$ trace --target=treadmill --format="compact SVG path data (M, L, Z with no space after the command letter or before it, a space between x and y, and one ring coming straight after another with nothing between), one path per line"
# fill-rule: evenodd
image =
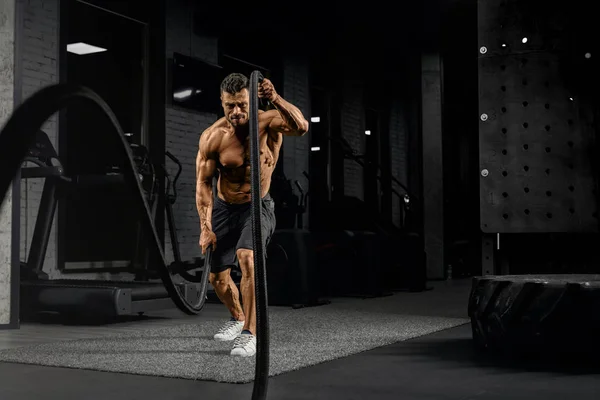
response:
M65 315L84 315L88 317L104 317L113 318L118 316L139 315L148 312L176 308L175 304L157 273L145 268L143 273L128 281L101 280L95 279L51 279L47 273L43 271L43 265L59 198L74 185L94 185L123 181L123 175L118 173L102 175L67 177L57 153L45 132L39 130L25 160L36 165L35 167L21 167L21 179L34 178L45 178L42 195L29 253L26 262L21 262L20 298L22 312L27 315L43 313L59 313ZM192 303L197 300L200 292L197 283L184 281L176 284L183 298ZM138 244L143 242L138 234ZM94 269L91 273L97 273L102 271Z

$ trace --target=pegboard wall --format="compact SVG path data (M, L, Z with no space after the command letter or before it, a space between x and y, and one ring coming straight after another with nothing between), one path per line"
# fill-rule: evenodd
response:
M573 56L570 44L573 38L569 33L569 23L562 7L533 7L538 1L486 0L478 4L479 46L479 91L480 211L481 228L483 232L594 232L598 230L596 187L596 180L592 161L595 155L594 126L589 107L571 74L565 73ZM581 62L591 58L582 52Z

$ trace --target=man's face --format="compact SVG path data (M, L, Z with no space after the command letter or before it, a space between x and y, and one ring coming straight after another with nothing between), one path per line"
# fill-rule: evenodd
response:
M227 119L234 127L243 126L248 123L249 113L248 109L249 107L249 92L246 88L241 91L234 94L232 94L223 91L221 95L222 104L225 116Z

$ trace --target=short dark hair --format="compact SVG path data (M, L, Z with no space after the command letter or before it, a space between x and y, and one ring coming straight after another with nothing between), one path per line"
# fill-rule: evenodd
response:
M232 94L236 94L244 89L248 89L249 85L248 78L244 75L240 73L232 73L223 79L220 87L221 93L226 92Z

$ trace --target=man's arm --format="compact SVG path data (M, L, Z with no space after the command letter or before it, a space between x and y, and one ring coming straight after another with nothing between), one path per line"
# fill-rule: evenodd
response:
M269 126L271 130L282 133L289 136L302 136L309 130L309 124L300 110L295 106L285 100L281 96L277 95L271 102L276 109L277 110L270 110L265 113L267 115L272 116Z
M259 85L258 94L259 98L267 98L275 108L277 110L270 110L264 113L262 118L266 118L269 122L269 130L291 136L302 136L309 130L309 124L300 110L277 94L271 81L265 78Z
M201 232L212 232L212 217L213 201L212 182L216 169L216 161L210 141L210 131L206 130L200 137L199 146L196 162L197 177L196 194L196 203L200 221Z

